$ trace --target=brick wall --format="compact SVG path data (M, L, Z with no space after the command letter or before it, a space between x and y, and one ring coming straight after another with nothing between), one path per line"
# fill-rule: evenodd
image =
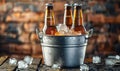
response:
M44 11L45 7L44 4L46 3L43 3L43 5L39 5L42 3L38 2L33 2L32 4L33 6L34 4L35 8L32 6L31 8L27 3L28 7L24 7L24 6L20 4L16 5L18 3L16 2L13 6L13 3L9 3L1 4L0 6L7 5L9 6L5 6L6 9L0 11L0 51L2 52L6 52L10 54L12 53L19 54L27 54L32 55L41 54L42 52L40 44L38 37L35 32L35 27L39 27L40 29L43 27L44 23ZM95 9L94 8L98 2L95 0L92 1L90 1L89 4L90 8L89 8L88 12L84 11L84 19L86 23L86 18L88 15L89 19L89 24L93 26L94 31L93 35L89 40L86 53L87 53L86 56L99 55L100 55L119 54L120 48L119 50L120 38L120 34L119 30L120 24L120 9L118 6L117 2L112 5L115 9L114 14L108 11L110 10L106 8L104 12L101 8L102 11ZM63 21L64 7L64 3L65 5L66 1L55 1L54 3L54 7L56 19L56 23L62 23ZM102 2L102 0L101 0L100 5L101 6L102 4L105 8L105 3L108 3L106 2ZM8 8L10 5L13 8ZM34 8L35 11L33 11ZM31 5L31 3L29 4ZM109 2L108 4L110 4Z

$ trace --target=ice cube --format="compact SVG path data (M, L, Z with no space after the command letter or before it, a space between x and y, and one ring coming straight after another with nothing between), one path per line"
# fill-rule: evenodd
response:
M111 65L112 66L116 64L116 63L120 63L120 60L116 59L107 58L106 60L105 58L105 64L107 65Z
M18 68L23 69L27 68L28 66L28 65L25 61L21 60L19 61L18 62Z
M67 33L69 30L69 28L64 24L57 24L59 25L55 27L57 27L57 31L63 34Z
M112 66L116 64L116 63L115 59L105 59L105 64L107 65L111 65Z
M108 56L108 58L116 59L120 59L120 56L118 55L114 56Z
M118 55L116 55L116 59L120 59L120 56Z
M89 66L85 64L81 64L80 67L80 71L89 71Z
M98 56L93 56L93 60L92 58L93 63L100 63L101 62L101 58Z
M29 56L25 56L23 60L28 64L32 64L33 58Z
M58 64L53 64L52 67L54 69L60 69L60 65Z
M9 60L9 64L12 65L16 65L17 63L17 59L13 58L10 58Z

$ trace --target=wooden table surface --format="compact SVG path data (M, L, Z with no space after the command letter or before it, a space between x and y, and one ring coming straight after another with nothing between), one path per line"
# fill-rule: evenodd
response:
M18 65L13 65L9 64L9 59L13 57L7 56L1 56L0 59L0 71L81 71L78 69L53 69L44 65L42 62L42 59L40 58L33 58L33 61L31 65L28 65L28 68L24 69L20 69L16 66ZM22 59L18 58L20 59L16 58L18 61L21 60L23 59L21 58Z
M0 56L0 71L80 71L80 68L72 69L57 69L49 67L43 64L43 59L39 57L33 57L33 59L32 64L28 65L28 67L24 69L20 69L16 66L18 65L13 65L9 64L9 59L11 58L15 58L13 56ZM120 71L120 63L118 66L114 67L110 67L103 65L99 64L101 65L96 65L91 63L86 65L90 66L89 67L89 69L92 67L94 69L92 69L88 71ZM23 57L21 56L20 56L17 57L17 56L16 55L17 58L16 59L19 61L19 60L23 60L24 55ZM19 59L18 57L19 57L21 57Z
M7 56L4 56L0 57L0 71L37 71L37 69L40 62L41 64L41 58L33 58L33 61L31 65L28 65L28 68L24 69L19 69L18 70L17 65L12 65L9 63L9 59L12 57ZM20 60L17 59L18 61L21 60L23 59L18 59Z

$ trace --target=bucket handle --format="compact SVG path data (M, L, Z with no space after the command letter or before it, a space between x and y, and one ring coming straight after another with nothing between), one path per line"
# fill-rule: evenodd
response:
M37 33L39 40L40 38L40 43L44 41L42 39L43 37L43 32L41 31L37 28L36 29L36 35Z
M43 39L43 31L40 31L37 27L36 29L36 33L38 36L40 40L40 43L44 42L43 41L42 37ZM89 29L91 30L88 30L88 35L84 37L87 39L91 37L92 37L93 33L93 29Z
M89 29L91 30L88 30L88 35L85 36L86 39L90 39L88 38L92 37L93 33L93 29Z
M93 28L89 30L88 31L88 38L91 37L92 37L93 33Z
M86 36L84 36L85 38L85 44L89 38L92 37L93 33L93 29L89 29L91 30L88 30L88 32Z

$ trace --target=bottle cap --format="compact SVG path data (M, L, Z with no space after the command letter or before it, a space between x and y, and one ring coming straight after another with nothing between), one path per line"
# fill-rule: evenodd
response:
M83 4L74 3L74 6L82 6Z
M72 6L72 5L67 3L63 6Z
M46 6L53 6L53 4L51 3L46 3Z
M79 4L78 3L74 3L74 6L79 6Z
M82 8L82 4L74 3L73 7L74 6L76 8L81 9Z

